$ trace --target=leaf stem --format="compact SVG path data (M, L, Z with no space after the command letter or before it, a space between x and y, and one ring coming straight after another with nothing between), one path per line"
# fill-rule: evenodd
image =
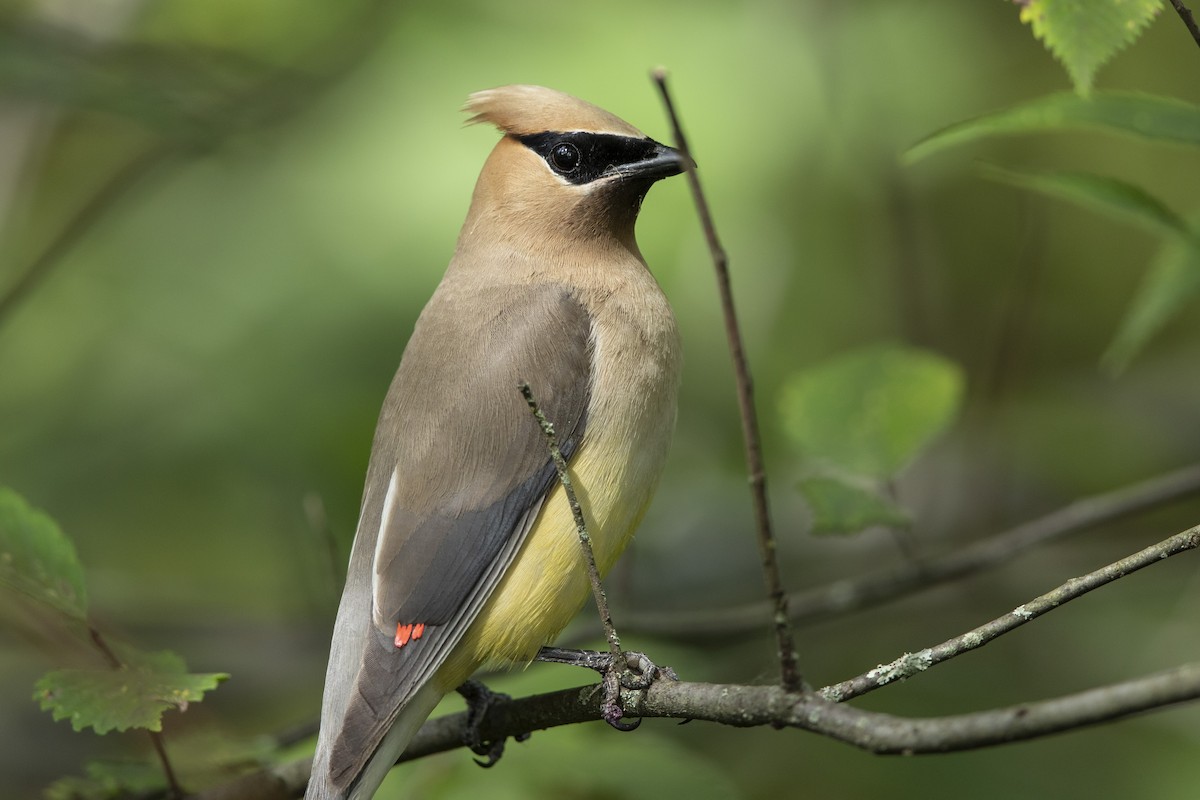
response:
M166 751L162 733L158 731L147 731L151 740L152 746L160 762L167 782L169 796L173 798L183 798L186 794L178 781ZM109 645L101 632L94 625L88 624L88 633L93 643L114 671L122 669L126 666Z

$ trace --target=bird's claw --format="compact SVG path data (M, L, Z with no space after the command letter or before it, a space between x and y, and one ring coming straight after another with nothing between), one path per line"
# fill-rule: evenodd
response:
M677 681L679 677L671 667L659 667L643 653L632 651L623 651L619 657L625 661L621 667L615 656L610 671L604 673L604 699L602 703L602 716L609 725L620 731L630 731L638 728L643 720L639 717L626 721L623 717L623 710L620 698L621 689L638 691L648 689L657 679Z
M670 666L659 667L643 653L634 651L625 651L621 654L625 660L625 668L620 671L620 683L624 688L634 690L646 689L656 680L660 679L674 681L678 681L678 675Z
M472 759L478 766L487 769L492 767L499 761L503 754L505 747L505 740L499 740L494 742L481 742L477 745L467 744L468 747L475 755L484 757Z
M511 700L510 696L503 693L493 692L478 680L469 680L456 690L467 702L467 719L463 735L463 743L473 753L483 759L474 759L475 763L484 768L489 768L495 765L503 755L506 742L504 738L494 741L484 741L481 732L481 727L488 710L496 703ZM513 737L516 741L521 742L528 740L531 734L527 732Z
M585 650L568 650L557 648L543 648L538 656L539 660L584 666L599 672L602 677L601 686L601 717L616 730L627 731L637 728L641 722L640 717L625 721L621 698L622 689L637 691L647 689L656 680L678 680L677 674L669 667L658 667L643 652L623 651L618 654Z
M620 693L623 685L622 679L624 671L613 668L606 672L602 673L602 688L601 715L605 722L614 728L621 731L630 731L636 729L641 723L641 718L634 718L628 722L624 721L624 712L622 706Z

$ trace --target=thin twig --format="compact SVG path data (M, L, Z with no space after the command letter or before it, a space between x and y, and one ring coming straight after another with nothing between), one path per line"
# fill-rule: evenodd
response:
M1191 10L1180 0L1170 0L1173 6L1198 45L1200 45L1200 28L1195 19Z
M1005 564L1031 549L1073 533L1135 514L1200 493L1200 465L1194 465L1109 492L1077 500L1042 517L947 554L905 563L891 570L861 578L844 580L789 596L792 620L800 623L826 621L834 617L882 604L892 599ZM626 628L648 634L681 638L728 636L757 632L771 613L769 605L761 603L701 611L648 613L631 610L622 618Z
M786 691L799 691L803 685L789 619L788 596L784 589L776 553L776 541L771 527L759 427L753 397L752 380L733 303L727 255L721 244L669 91L665 70L657 69L652 77L660 92L670 120L677 149L682 154L690 187L714 265L727 336L734 366L748 473L756 522L756 528L762 566L769 601L773 609L773 620L781 669L781 684Z
M908 653L885 665L881 665L857 677L820 689L820 694L831 701L842 702L872 691L897 680L903 680L918 674L935 665L980 647L1040 616L1106 584L1167 558L1200 546L1200 525L1088 574L1071 580L1002 616L959 636L937 645L914 653Z
M153 747L162 767L167 782L169 796L176 798L184 797L185 793L178 781L166 751L165 746L161 732L147 731L151 740ZM124 669L126 665L109 645L100 631L88 623L88 633L93 643L112 669L117 670Z
M165 748L165 744L161 732L148 731L153 747L163 769L167 780L169 790L168 795L173 798L184 798L186 794L177 779Z
M610 650L614 658L621 655L621 645L611 615L592 547L591 538L569 474L567 465L558 446L556 434L553 426L540 409L527 382L521 383L519 388L547 440L548 448L573 516L595 602Z

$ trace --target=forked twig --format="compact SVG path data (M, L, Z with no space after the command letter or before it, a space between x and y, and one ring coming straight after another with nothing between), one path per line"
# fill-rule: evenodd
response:
M778 566L776 542L770 522L760 435L753 395L752 382L733 302L728 267L728 257L718 238L709 208L667 86L665 69L657 69L652 76L661 94L670 120L677 149L683 155L689 183L715 268L727 336L734 366L747 465L755 515L757 536L763 572L769 600L773 608L773 619L781 670L781 684L786 691L799 691L803 686L789 619L788 600Z

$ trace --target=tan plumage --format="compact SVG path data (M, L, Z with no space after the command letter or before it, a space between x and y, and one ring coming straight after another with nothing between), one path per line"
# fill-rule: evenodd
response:
M471 115L467 124L489 122L505 134L514 135L534 134L549 131L587 131L597 133L611 133L645 139L645 134L614 115L596 106L561 92L535 85L511 85L472 93L463 110Z
M450 266L415 327L380 415L348 575L332 643L309 799L370 797L408 741L443 694L454 689L486 662L528 662L560 632L589 594L570 512L541 437L516 387L525 380L559 433L591 530L599 567L610 568L647 508L666 455L674 420L681 351L672 312L637 249L633 228L642 199L653 181L682 170L681 157L602 109L542 87L514 86L475 93L466 106L474 121L492 122L505 133L485 163Z

